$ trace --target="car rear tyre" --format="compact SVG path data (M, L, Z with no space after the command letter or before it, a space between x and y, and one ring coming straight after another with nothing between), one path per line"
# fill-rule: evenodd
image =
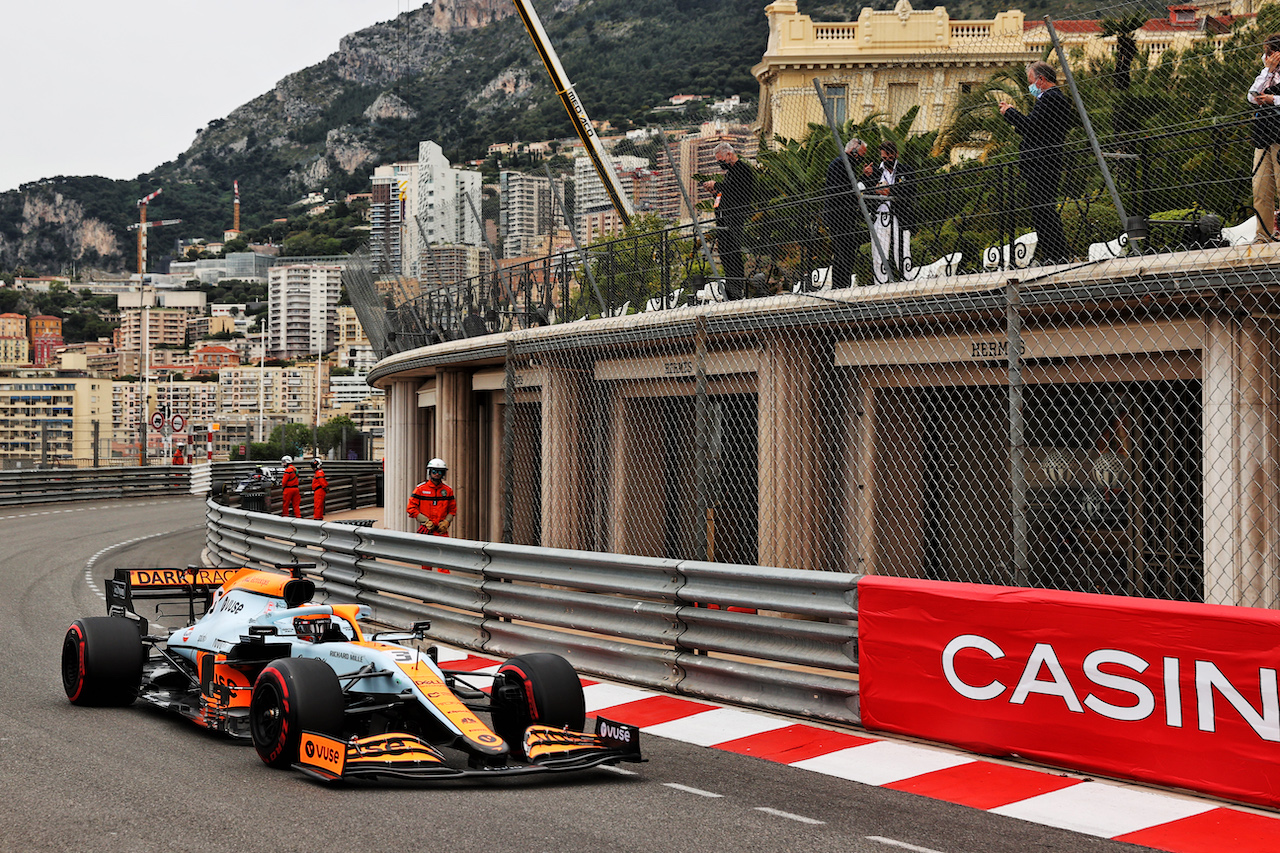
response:
M498 669L492 692L492 719L494 731L517 753L522 753L523 734L529 725L536 724L581 731L584 723L585 703L581 682L571 665L561 656L548 653L535 653L511 658Z
M252 692L250 708L250 729L255 748L263 762L272 767L281 768L290 767L297 759L303 731L335 736L342 734L345 703L344 695L335 672L326 662L308 658L284 658L269 664L257 678Z
M73 704L87 706L126 706L133 703L139 691L147 655L137 624L131 620L117 617L87 617L74 621L65 635L62 650L61 670L65 693Z

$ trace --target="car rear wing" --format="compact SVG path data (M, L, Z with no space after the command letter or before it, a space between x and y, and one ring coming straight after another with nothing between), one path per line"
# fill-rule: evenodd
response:
M241 568L205 568L197 566L182 568L117 568L113 577L105 581L108 615L142 617L135 611L135 602L142 600L161 601L187 601L189 617L193 622L197 615L197 601L201 604L199 616L206 612L212 601L214 591L224 583L226 579L238 572Z

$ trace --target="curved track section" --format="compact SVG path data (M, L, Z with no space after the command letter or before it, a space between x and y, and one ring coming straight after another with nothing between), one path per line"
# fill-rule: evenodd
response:
M1022 853L1033 850L1129 852L1140 848L1058 830L886 789L864 786L745 756L652 737L642 742L650 762L628 771L601 769L568 779L490 782L427 788L330 788L262 765L252 748L210 735L178 719L139 707L120 709L77 708L65 700L59 678L60 643L67 625L78 616L103 614L102 581L118 566L163 567L198 562L204 539L203 500L180 498L0 512L0 767L0 788L7 798L0 822L3 849L33 851L241 850L246 851L385 849L428 842L441 849L571 853L700 851L731 848L812 853L891 853L897 849L951 853Z

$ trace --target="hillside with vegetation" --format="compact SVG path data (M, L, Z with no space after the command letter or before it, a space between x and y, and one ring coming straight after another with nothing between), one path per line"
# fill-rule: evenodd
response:
M182 223L151 234L151 257L161 257L177 238L217 239L231 224L234 179L241 183L243 230L261 229L290 213L290 205L310 191L327 189L331 195L367 190L375 165L416 157L418 142L434 138L454 162L483 158L491 142L569 137L573 129L518 17L508 17L477 28L442 27L430 5L345 37L339 50L323 62L285 78L273 89L205 127L187 152L133 180L115 181L97 177L55 176L0 195L0 271L82 274L85 269L132 272L136 200L160 186L164 194L152 205L151 218L180 218ZM749 70L762 54L768 32L761 0L562 0L537 4L543 22L592 117L625 129L647 122L650 109L677 92L755 98L758 87ZM485 4L485 0L455 0L453 8Z

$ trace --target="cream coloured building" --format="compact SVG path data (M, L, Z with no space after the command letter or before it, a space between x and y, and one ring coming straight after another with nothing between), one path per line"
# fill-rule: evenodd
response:
M338 367L355 369L358 374L365 374L377 360L367 336L364 332L354 308L348 305L336 308L336 323L337 341L335 353Z
M758 124L767 137L803 138L809 123L826 123L813 83L818 80L840 123L879 113L891 124L898 122L913 105L922 107L911 132L920 133L941 129L960 95L983 82L998 70L1039 59L1052 44L1045 23L1013 8L985 20L953 20L944 6L915 10L908 0L900 0L891 11L876 11L864 6L855 22L818 22L799 12L796 0L777 0L766 7L770 30L765 54L751 71L760 83ZM1154 62L1164 50L1181 50L1204 38L1225 39L1235 18L1251 14L1244 0L1235 0L1230 11L1214 18L1218 7L1170 6L1167 18L1152 18L1134 33L1138 48ZM1087 52L1108 53L1114 48L1114 37L1104 38L1097 20L1054 21L1060 39L1067 48L1083 47Z
M329 376L327 360L320 362L322 374L317 381L315 361L286 367L262 367L247 365L225 368L219 371L219 412L233 414L265 412L283 413L296 422L309 423L315 418L317 387L327 384ZM322 392L321 408L325 408Z
M190 314L187 310L179 308L152 308L148 309L126 308L120 313L120 349L133 352L140 351L144 346L153 350L159 346L182 347L186 345L187 335L187 324ZM145 335L143 329L144 321L146 325Z
M72 459L89 460L94 457L94 438L107 439L111 434L112 381L97 378L70 376L51 370L19 370L0 377L0 455L9 465L36 462L43 457L48 461Z

